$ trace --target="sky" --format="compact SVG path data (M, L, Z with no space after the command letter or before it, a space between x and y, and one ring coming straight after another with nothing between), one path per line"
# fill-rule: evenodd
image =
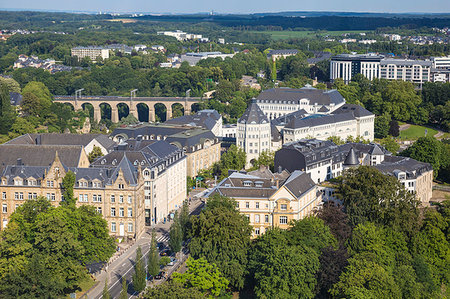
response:
M0 9L21 9L61 11L122 12L168 13L185 13L208 12L213 11L219 13L246 13L269 12L292 11L336 11L359 12L376 12L399 13L411 12L422 13L450 13L450 0L444 0L332 0L309 1L301 0L198 0L167 0L163 1L157 0L75 0L0 0Z

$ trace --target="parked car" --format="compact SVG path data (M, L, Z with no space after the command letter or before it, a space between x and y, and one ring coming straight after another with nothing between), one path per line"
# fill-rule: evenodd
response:
M160 252L160 256L170 256L171 254L171 253L170 249L164 249L164 250Z
M158 275L155 276L155 279L158 280L159 280L165 277L166 274L165 271L160 271Z
M167 265L169 266L173 266L177 261L177 259L172 257L171 256L170 261Z

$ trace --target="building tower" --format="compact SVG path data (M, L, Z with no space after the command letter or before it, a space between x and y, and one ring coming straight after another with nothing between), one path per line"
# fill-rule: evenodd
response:
M247 157L246 163L249 168L251 165L251 161L258 158L261 153L265 151L270 151L271 145L271 131L270 122L266 116L257 104L255 99L252 99L251 103L237 123L237 134L236 138L237 146L243 148L246 153Z

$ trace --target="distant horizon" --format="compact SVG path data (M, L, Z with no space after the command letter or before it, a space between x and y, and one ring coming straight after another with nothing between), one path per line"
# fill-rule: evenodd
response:
M162 14L166 15L195 14L209 14L212 10L216 14L226 15L231 14L270 14L295 12L320 13L356 13L379 14L450 14L450 0L429 0L425 2L402 0L393 1L389 0L368 1L344 0L338 2L333 0L323 0L319 2L307 2L303 1L293 2L289 0L268 1L262 0L249 0L245 1L235 0L230 0L223 2L213 2L205 0L192 0L188 1L174 0L167 0L162 2L153 0L132 0L127 2L120 0L81 0L68 2L56 0L15 0L17 1L0 4L0 10L17 11L61 12L70 13L81 13L92 14L100 12L126 14Z
M450 14L450 12L416 12L412 11L398 12L367 11L354 11L332 10L294 10L272 11L241 12L231 12L209 11L187 12L162 12L140 11L119 11L97 10L81 10L59 9L50 9L28 8L4 8L0 7L0 11L23 12L25 11L38 12L72 13L91 14L133 14L156 15L185 15L208 14L214 13L214 15L240 15L263 14L274 14L297 13L335 13L358 14L375 14L408 15L443 15Z

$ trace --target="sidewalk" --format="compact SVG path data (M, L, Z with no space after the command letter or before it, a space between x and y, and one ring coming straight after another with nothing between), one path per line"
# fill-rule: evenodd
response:
M123 274L125 278L133 267L130 267L126 272L119 275L120 270L124 270L124 265L132 261L134 264L136 249L141 246L144 257L146 256L151 240L151 234L154 227L157 237L157 238L168 234L172 222L166 221L166 223L158 223L152 227L148 227L145 233L130 246L128 246L123 252L122 250L114 254L114 255L110 260L104 270L103 270L95 277L97 282L95 286L90 289L82 298L96 299L101 297L106 279L108 279L108 288L110 289L114 287L118 284L120 284L120 278ZM189 207L190 213L191 215L194 211L198 213L197 209L203 203L199 200L192 200Z

